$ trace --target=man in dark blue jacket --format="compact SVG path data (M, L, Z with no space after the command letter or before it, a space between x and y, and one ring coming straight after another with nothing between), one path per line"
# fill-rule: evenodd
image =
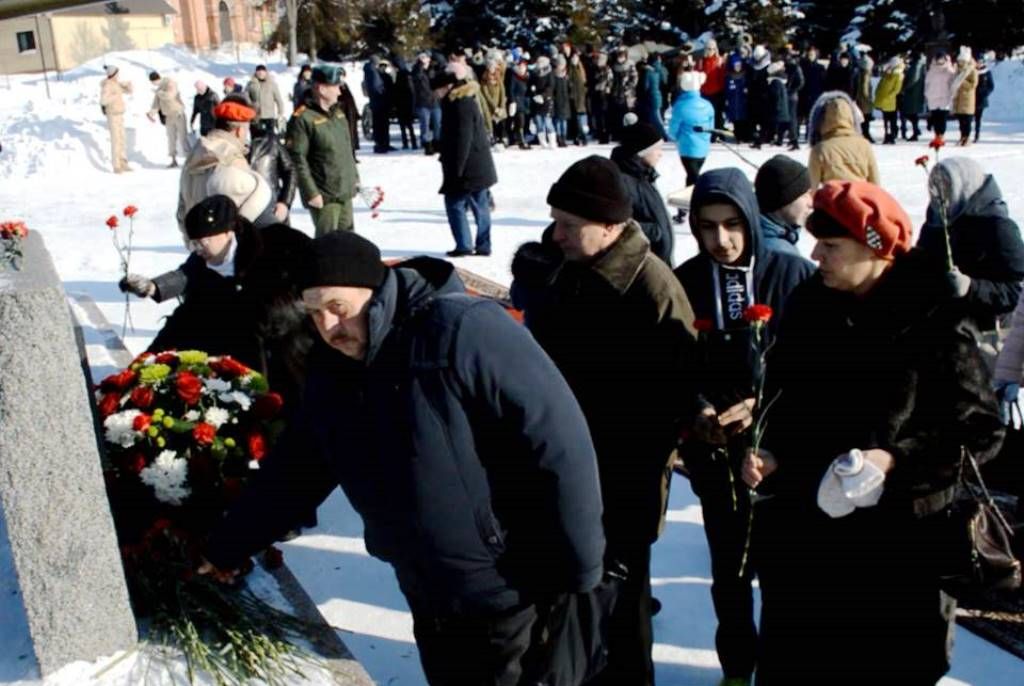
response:
M774 312L767 331L772 332L790 292L814 272L813 264L799 256L767 249L762 239L758 204L752 184L738 168L710 170L699 177L691 199L690 224L700 252L674 271L690 299L700 330L697 347L700 407L680 451L694 491L700 498L712 562L712 596L719 624L715 642L725 679L724 683L748 683L755 667L757 642L751 586L752 566L746 558L751 502L740 475L750 436L763 343L743 314L754 304L769 305Z
M373 54L364 65L364 90L370 102L374 144L374 152L379 154L386 153L394 149L390 144L390 112L391 104L389 100L386 80L380 69L381 61L379 56Z
M602 507L594 449L580 407L558 370L525 328L517 324L496 302L467 295L449 263L422 257L393 268L382 266L377 246L351 232L335 232L314 241L302 298L321 336L310 356L304 404L251 485L211 538L206 557L219 570L230 570L295 526L304 511L319 504L339 484L364 520L367 551L392 565L414 617L414 630L427 680L432 684L520 684L524 656L538 616L535 601L542 596L591 590L601 579L604 541L601 525Z

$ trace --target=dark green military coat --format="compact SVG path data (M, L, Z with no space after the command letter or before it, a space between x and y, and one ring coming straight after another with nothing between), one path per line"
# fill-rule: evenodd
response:
M307 206L310 199L322 194L325 204L347 202L355 195L359 179L352 152L352 142L348 123L339 104L326 113L312 97L296 109L288 124L286 145L294 162L298 188L303 204Z

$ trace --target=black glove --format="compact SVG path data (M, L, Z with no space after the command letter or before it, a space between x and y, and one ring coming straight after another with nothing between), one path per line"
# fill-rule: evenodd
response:
M129 274L118 282L118 286L121 291L127 293L131 293L141 298L152 297L156 291L156 285L152 280L144 276L136 274Z

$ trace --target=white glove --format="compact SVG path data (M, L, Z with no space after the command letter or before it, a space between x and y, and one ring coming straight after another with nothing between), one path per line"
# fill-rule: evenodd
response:
M508 109L510 117L514 117L517 111L517 104L514 102L510 104Z
M839 518L849 515L858 507L871 507L878 504L884 489L885 473L870 461L865 460L862 452L856 448L834 459L830 465L819 486L817 502L820 509L833 518Z
M533 97L533 101L538 104L542 104L544 103L544 99L542 95L536 95Z

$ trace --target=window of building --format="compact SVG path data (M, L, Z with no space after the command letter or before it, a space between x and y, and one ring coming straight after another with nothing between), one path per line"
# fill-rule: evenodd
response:
M36 44L33 31L25 31L23 32L18 32L16 35L19 53L23 53L36 50Z

